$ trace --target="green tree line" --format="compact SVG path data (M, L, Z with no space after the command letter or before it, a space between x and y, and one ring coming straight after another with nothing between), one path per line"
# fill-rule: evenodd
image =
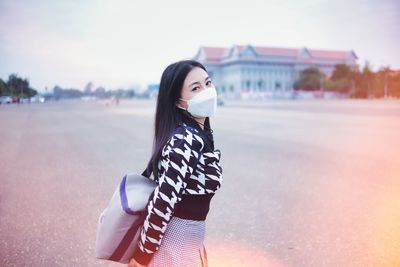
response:
M367 62L361 70L357 68L351 68L350 66L343 64L336 65L332 74L329 78L317 68L308 68L301 71L299 76L294 85L294 90L303 90L310 91L319 90L330 91L347 94L351 97L358 98L369 98L400 97L400 71L393 71L388 67L383 67L374 72L371 68L370 64Z
M37 91L31 88L29 84L29 80L25 78L21 78L16 74L10 74L7 81L3 81L0 77L0 95L3 96L8 96L24 98L25 97L31 97L37 94Z
M90 96L100 98L108 98L112 97L127 98L132 98L136 96L135 90L133 89L123 89L111 90L107 90L103 87L97 87L94 91L90 90L85 90L84 92L78 89L68 88L61 88L60 86L56 85L53 89L53 97L56 99L75 98L79 98L85 96Z

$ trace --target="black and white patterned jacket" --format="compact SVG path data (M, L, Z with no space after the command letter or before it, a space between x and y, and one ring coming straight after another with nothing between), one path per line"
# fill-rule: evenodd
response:
M158 183L153 196L150 200L147 207L147 215L145 219L138 246L135 251L134 258L141 263L148 263L155 252L159 247L167 226L172 216L180 217L185 219L204 220L208 212L210 200L214 194L220 187L222 183L222 170L219 162L221 154L219 150L214 150L213 139L198 127L189 126L188 124L182 124L177 127L172 136L164 147L158 165L158 175L155 179Z

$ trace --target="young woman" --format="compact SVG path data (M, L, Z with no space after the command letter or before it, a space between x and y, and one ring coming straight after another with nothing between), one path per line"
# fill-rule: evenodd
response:
M220 188L222 181L222 170L220 164L220 151L214 149L213 137L209 117L215 114L217 103L217 97L216 90L204 66L195 61L186 60L174 63L168 66L162 74L157 102L155 121L155 135L153 151L148 170L153 172L154 179L158 184L147 206L147 215L145 219L139 242L132 258L128 265L130 267L196 267L207 266L206 253L203 244L205 232L205 221L213 195Z

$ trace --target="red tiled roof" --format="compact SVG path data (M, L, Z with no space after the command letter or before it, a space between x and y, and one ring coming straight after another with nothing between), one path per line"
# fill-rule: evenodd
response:
M348 57L349 53L349 51L336 51L318 50L309 50L311 55L314 57L321 58L341 59L345 59Z
M265 47L253 47L255 50L257 54L264 55L276 55L293 56L297 56L300 50L298 49L281 48Z
M312 59L307 60L306 58L297 58L302 50L303 49L289 48L277 48L271 47L251 46L255 51L259 55L268 56L266 55L270 55L296 57L296 61L307 62ZM200 47L204 53L206 63L218 63L224 58L228 56L231 48L221 47ZM343 60L347 58L352 51L339 51L319 50L315 50L307 49L313 59L338 59ZM235 48L240 55L243 51L247 46L240 45L236 45L232 47Z
M218 61L222 58L228 56L230 48L220 47L202 47L205 57L207 61L211 60L214 61Z

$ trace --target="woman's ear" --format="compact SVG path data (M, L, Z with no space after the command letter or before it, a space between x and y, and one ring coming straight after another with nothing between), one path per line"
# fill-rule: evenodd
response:
M175 104L176 106L177 107L181 109L186 110L187 108L187 103L184 101L180 99L178 99Z

